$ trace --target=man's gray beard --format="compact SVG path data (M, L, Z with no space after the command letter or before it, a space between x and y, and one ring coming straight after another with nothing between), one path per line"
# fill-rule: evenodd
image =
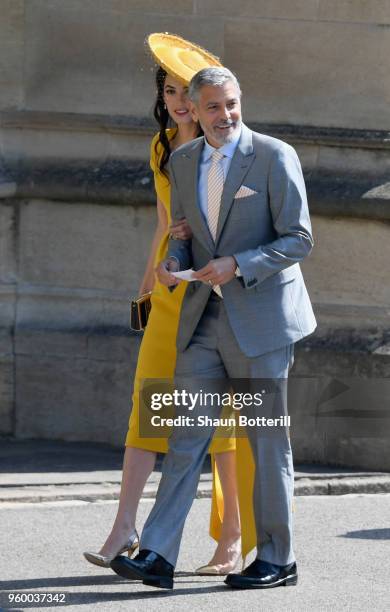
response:
M236 138L237 134L237 132L241 129L242 121L237 121L235 127L234 131L232 133L228 134L224 137L218 135L213 132L210 136L221 145L227 144L231 142ZM209 133L205 132L207 138L208 134Z

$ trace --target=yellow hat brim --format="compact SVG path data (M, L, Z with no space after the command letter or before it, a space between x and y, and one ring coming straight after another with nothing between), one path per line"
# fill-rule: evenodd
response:
M222 66L220 60L215 56L201 47L178 36L166 33L153 33L148 36L146 41L155 60L166 72L183 84L188 85L192 77L199 71L205 68L215 66Z

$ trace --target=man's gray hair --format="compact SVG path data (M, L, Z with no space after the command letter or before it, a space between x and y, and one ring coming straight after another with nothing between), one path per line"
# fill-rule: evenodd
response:
M209 67L201 70L193 76L189 84L188 96L192 102L198 102L200 89L204 86L223 86L226 82L231 81L236 85L240 97L241 95L241 91L239 83L235 75L228 69L224 67Z

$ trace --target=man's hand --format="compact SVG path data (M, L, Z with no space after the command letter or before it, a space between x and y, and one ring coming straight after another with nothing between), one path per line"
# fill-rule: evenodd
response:
M173 221L169 227L169 231L171 238L175 239L186 240L192 238L192 231L185 218L178 221Z
M164 285L168 287L176 286L181 281L169 273L179 271L179 265L175 258L169 258L160 262L160 263L155 270L158 280Z
M211 260L206 266L194 273L194 278L210 285L223 285L227 283L235 277L235 271L237 267L237 263L233 256L227 256Z

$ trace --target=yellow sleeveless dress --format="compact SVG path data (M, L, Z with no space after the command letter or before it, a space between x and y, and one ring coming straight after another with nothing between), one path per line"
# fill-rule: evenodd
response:
M147 438L139 435L139 394L143 379L173 379L176 361L176 338L181 306L187 283L182 281L172 293L156 279L151 298L152 307L140 348L134 382L131 413L125 445L166 454L168 447L167 438ZM233 430L231 437L214 437L209 450L212 456L213 476L213 491L210 524L210 534L215 540L219 539L223 516L223 496L213 454L218 452L235 451L236 443ZM164 206L169 224L171 223L170 200L170 185L169 178L159 171L159 160L162 153L161 145L155 151L155 146L158 141L157 133L151 143L150 164L154 174L155 189L158 197ZM248 485L248 473L244 474L245 467L252 458L241 452L237 467L245 481L239 487L240 497L239 502L243 515L242 528L246 533L250 524L250 516L248 521L248 511L252 506L252 496L251 489ZM167 231L162 238L156 252L155 264L166 258L168 246L169 232ZM255 545L254 524L250 528L249 539L243 534L242 538L249 541L244 548L250 550ZM176 134L176 128L167 129L167 135L170 141ZM243 555L248 551L243 549ZM241 440L238 445L243 446ZM249 445L246 450L250 452Z

